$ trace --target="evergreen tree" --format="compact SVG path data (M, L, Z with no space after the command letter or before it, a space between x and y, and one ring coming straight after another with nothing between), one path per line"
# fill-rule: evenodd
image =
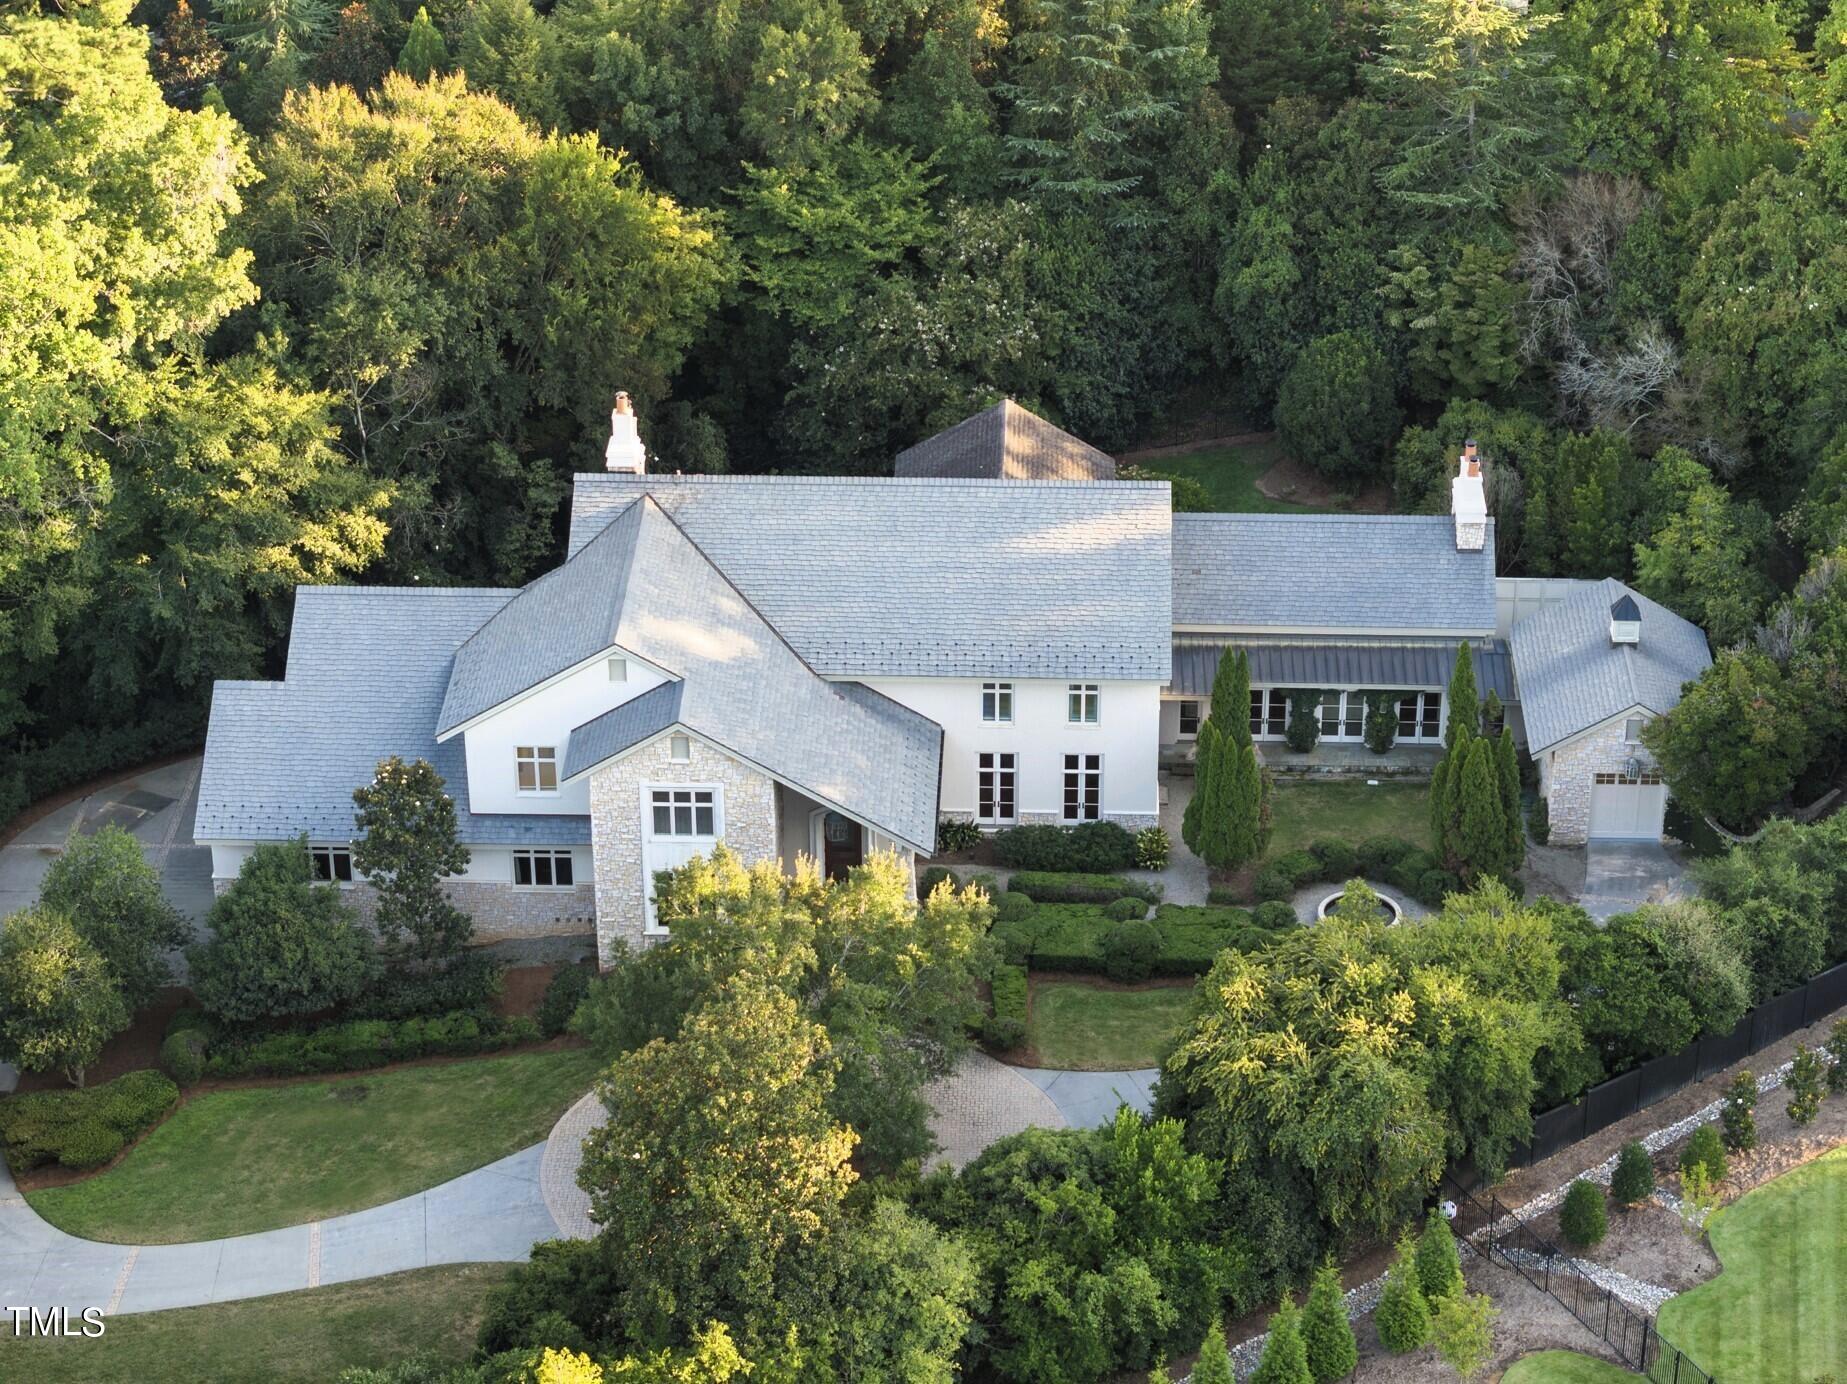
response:
M1269 1324L1269 1333L1259 1365L1250 1378L1249 1384L1314 1384L1314 1377L1310 1371L1300 1327L1300 1314L1292 1298L1286 1292Z
M1725 1180L1729 1173L1728 1162L1719 1131L1711 1125L1701 1125L1692 1135L1682 1151L1679 1162L1683 1174L1694 1166L1702 1167L1708 1180L1715 1185Z
M1190 1384L1237 1384L1227 1347L1221 1320L1214 1314L1199 1348L1198 1358L1190 1377Z
M1611 1181L1611 1197L1618 1205L1626 1208L1639 1204L1651 1196L1655 1188L1654 1168L1645 1148L1639 1141L1631 1140L1622 1145Z
M1429 801L1432 847L1445 864L1456 868L1462 860L1460 836L1463 775L1470 745L1476 737L1479 704L1470 648L1467 642L1460 643L1446 695L1445 753L1433 771Z
M1503 873L1508 831L1502 804L1500 783L1488 743L1478 739L1471 744L1462 768L1455 852L1465 877L1470 880Z
M1226 762L1224 808L1225 832L1222 865L1231 869L1260 857L1268 843L1267 782L1253 746L1248 739L1242 744L1233 743L1230 737L1220 736L1219 752Z
M1285 727L1285 741L1289 749L1304 754L1314 748L1320 735L1320 710L1322 695L1318 689L1296 689L1289 694L1289 717Z
M1208 789L1214 763L1214 749L1219 735L1216 719L1208 718L1199 726L1194 749L1194 779L1193 792L1183 813L1181 835L1188 849L1204 858L1200 834L1202 818L1206 808Z
M1721 1122L1724 1146L1734 1152L1746 1151L1755 1147L1757 1140L1754 1111L1758 1098L1758 1089L1752 1073L1747 1070L1738 1072L1727 1086L1721 1109Z
M1569 1186L1560 1210L1559 1228L1567 1242L1576 1248L1587 1249L1599 1244L1607 1232L1607 1215L1603 1191L1585 1178L1578 1178Z
M1433 1210L1428 1214L1425 1228L1417 1243L1415 1265L1420 1285L1428 1301L1433 1302L1461 1291L1463 1281L1458 1248L1448 1221L1439 1211Z
M1828 1069L1826 1082L1829 1095L1847 1095L1847 1018L1836 1021L1824 1046L1832 1060L1832 1064Z
M1478 723L1480 701L1473 669L1471 646L1465 641L1460 643L1446 695L1447 722L1445 732L1445 749L1454 752L1460 740L1472 736Z
M431 20L425 7L420 4L397 60L397 69L419 82L427 82L434 75L447 71L450 65L450 57L444 37Z
M1240 743L1251 743L1249 724L1250 710L1250 680L1248 654L1240 649L1233 658L1221 657L1216 671L1209 704L1209 719L1220 726L1221 731Z
M1316 1270L1302 1318L1301 1329L1309 1370L1317 1384L1325 1384L1345 1378L1356 1368L1358 1357L1356 1336L1347 1313L1338 1267L1329 1258Z
M1382 1343L1393 1354L1404 1354L1419 1348L1428 1341L1431 1327L1430 1309L1421 1287L1414 1261L1414 1246L1406 1235L1399 1241L1397 1256L1388 1274L1375 1315L1375 1325Z
M1786 1112L1793 1123L1800 1127L1809 1125L1816 1118L1823 1097L1824 1083L1820 1059L1816 1052L1798 1043L1786 1085L1791 1095L1786 1107ZM1722 1173L1712 1179L1718 1181Z
M376 922L383 944L425 963L452 957L468 940L473 926L471 918L452 903L442 889L442 880L466 871L471 853L459 842L455 803L446 793L444 780L425 759L408 764L394 755L378 764L373 782L354 791L356 834L352 852L354 866L366 875L378 895Z
M1503 869L1509 875L1525 863L1526 849L1518 755L1511 728L1502 726L1497 749L1497 764L1501 804L1504 816L1506 845Z
M1374 692L1367 695L1367 711L1364 727L1365 744L1375 753L1384 754L1390 751L1395 743L1398 721L1397 709L1393 698L1386 692Z

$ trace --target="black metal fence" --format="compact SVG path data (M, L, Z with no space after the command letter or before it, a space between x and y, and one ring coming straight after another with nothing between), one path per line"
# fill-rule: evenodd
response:
M1652 1318L1630 1306L1608 1288L1597 1283L1577 1260L1560 1250L1491 1193L1486 1205L1458 1184L1456 1194L1485 1223L1476 1233L1460 1239L1491 1263L1497 1260L1566 1308L1589 1331L1611 1346L1623 1363L1659 1384L1716 1384L1715 1378L1659 1333Z
M1694 1082L1700 1081L1812 1024L1847 1003L1847 963L1816 976L1800 988L1770 999L1747 1013L1730 1033L1703 1036L1679 1052L1659 1057L1589 1090L1580 1100L1534 1117L1532 1140L1514 1150L1510 1161L1514 1166L1529 1165L1590 1136Z

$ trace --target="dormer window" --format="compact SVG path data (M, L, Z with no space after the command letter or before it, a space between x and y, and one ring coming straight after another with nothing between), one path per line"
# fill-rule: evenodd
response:
M1641 622L1639 607L1633 597L1625 594L1612 604L1610 614L1610 638L1614 645L1638 645L1640 640Z
M628 677L627 660L623 657L611 657L607 659L608 681L615 683L626 682Z
M555 793L558 787L556 749L548 746L516 746L516 762L518 791L523 794Z

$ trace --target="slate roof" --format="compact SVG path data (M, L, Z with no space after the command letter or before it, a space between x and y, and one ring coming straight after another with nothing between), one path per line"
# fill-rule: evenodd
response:
M1484 550L1458 551L1451 516L1224 514L1185 513L1173 515L1172 607L1175 627L1235 630L1344 630L1407 633L1492 634L1495 628L1494 525L1490 521Z
M1093 483L871 478L627 475L599 473L576 477L569 551L575 556L637 496L650 494L812 667L827 677L976 676L1165 680L1169 673L1172 609L1170 494L1167 482Z
M589 817L560 814L474 814L470 809L463 741L436 744L435 730L455 650L518 592L498 589L305 586L297 587L286 682L219 681L215 686L194 833L196 840L279 840L306 831L314 840L345 841L354 833L353 789L371 780L377 761L392 754L427 760L442 774L456 806L460 839L471 845L573 846L590 842Z
M893 475L903 477L1097 481L1115 479L1117 473L1114 459L1010 400L1006 399L896 454Z
M486 697L488 707L614 645L677 677L677 690L656 689L574 728L567 747L566 778L577 775L676 723L805 793L927 853L934 846L942 731L934 721L881 699L877 709L819 677L652 498L641 494L562 566L538 578L493 615L456 655L445 722L454 724Z
M1659 715L1677 706L1684 683L1697 677L1712 662L1706 638L1696 626L1614 579L1584 583L1562 601L1530 615L1512 627L1510 641L1517 668L1521 703L1530 749L1536 754L1637 705ZM1639 607L1640 641L1634 645L1612 645L1609 628L1613 606L1627 596Z
M1446 687L1453 671L1459 641L1435 639L1385 639L1313 640L1261 635L1235 639L1175 638L1172 673L1167 691L1173 695L1208 698L1222 652L1241 648L1249 655L1252 684L1266 687L1303 688L1357 688L1383 691ZM1498 638L1470 640L1473 671L1482 696L1493 689L1505 704L1517 699L1508 644Z

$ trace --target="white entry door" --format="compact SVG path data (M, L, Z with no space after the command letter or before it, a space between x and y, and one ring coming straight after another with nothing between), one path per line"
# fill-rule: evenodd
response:
M1588 835L1593 839L1659 839L1662 833L1667 792L1658 772L1650 770L1635 778L1613 773L1599 773L1594 777Z
M659 871L679 867L697 855L708 855L722 835L722 790L716 785L647 786L642 789L642 889L644 898L646 931L653 933L665 932L657 918L654 894L654 876Z

